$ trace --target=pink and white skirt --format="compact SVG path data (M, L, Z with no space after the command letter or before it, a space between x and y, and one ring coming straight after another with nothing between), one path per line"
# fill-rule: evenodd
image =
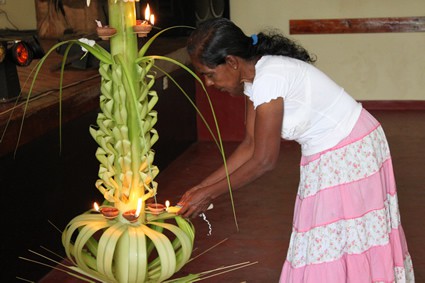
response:
M351 134L334 147L317 154L301 157L300 181L294 215L293 227L288 254L281 273L280 282L340 283L344 282L357 283L382 282L414 282L414 273L403 230L401 226L396 187L389 148L383 131L380 125L366 110L363 110Z

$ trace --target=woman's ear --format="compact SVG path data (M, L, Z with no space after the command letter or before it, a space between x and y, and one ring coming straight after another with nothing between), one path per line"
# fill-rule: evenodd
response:
M225 59L227 65L228 64L231 68L236 70L238 67L239 63L237 58L236 57L236 56L231 55L227 55Z

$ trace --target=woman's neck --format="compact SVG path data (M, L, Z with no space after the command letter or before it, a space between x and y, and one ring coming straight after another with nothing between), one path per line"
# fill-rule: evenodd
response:
M240 61L241 73L241 81L244 82L248 82L252 83L255 77L255 66L258 61L261 57L259 57L252 60L246 61L247 60L242 60Z

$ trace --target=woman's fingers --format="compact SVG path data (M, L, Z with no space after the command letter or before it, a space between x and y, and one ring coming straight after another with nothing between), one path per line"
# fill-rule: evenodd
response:
M194 218L199 214L198 210L195 206L187 205L188 204L184 205L183 206L178 212L178 214L186 218Z
M206 211L211 202L210 198L200 190L195 188L186 192L181 199L178 204L182 206L178 213L180 215L187 218L194 218L205 211Z

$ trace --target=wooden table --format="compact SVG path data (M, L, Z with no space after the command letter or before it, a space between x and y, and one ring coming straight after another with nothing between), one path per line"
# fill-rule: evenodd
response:
M30 96L28 96L34 74L32 70L39 60L35 60L27 67L18 67L18 71L22 92L17 101L12 101L0 104L0 133L4 133L0 147L0 156L13 152L19 146L26 144L48 132L59 127L60 123L59 106L59 96L60 66L63 56L53 51L45 62L43 67L38 75ZM84 114L97 109L99 104L100 84L100 78L97 68L80 69L72 68L66 68L63 79L62 108L62 124L79 117ZM183 63L188 63L189 59L184 49L186 38L181 37L177 38L158 38L152 46L151 53L173 57ZM49 50L56 42L45 40L40 43L45 51ZM160 67L170 68L169 63Z

